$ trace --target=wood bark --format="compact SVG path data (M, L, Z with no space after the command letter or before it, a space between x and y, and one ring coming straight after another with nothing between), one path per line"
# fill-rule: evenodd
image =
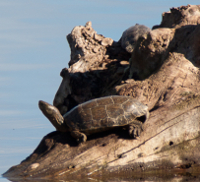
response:
M69 63L69 69L65 68L60 72L63 79L54 99L54 104L60 111L63 114L78 104L94 98L109 95L124 95L133 97L148 105L150 112L150 118L144 124L144 130L140 137L134 140L129 138L128 134L123 128L119 128L89 136L87 142L80 145L67 133L63 133L56 131L45 136L34 152L20 164L9 169L4 175L9 178L15 177L32 178L76 179L85 177L96 178L100 178L118 175L134 176L139 178L143 175L145 171L161 171L166 170L174 172L172 178L178 173L187 172L194 176L198 173L200 162L200 74L199 70L200 64L200 6L196 5L190 5L177 8L172 8L169 12L163 13L163 18L161 24L156 26L145 36L138 39L137 44L132 54L125 51L121 46L120 41L116 42L112 40L96 33L89 22L84 26L75 27L67 37L71 50L71 59Z

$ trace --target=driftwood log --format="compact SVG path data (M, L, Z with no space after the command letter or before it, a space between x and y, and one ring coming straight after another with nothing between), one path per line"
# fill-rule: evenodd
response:
M168 12L163 13L161 24L153 27L145 36L139 38L132 54L128 53L121 46L120 40L117 42L96 33L89 22L84 26L76 26L67 37L71 50L71 58L69 64L69 69L65 68L60 72L63 79L54 99L53 103L60 111L63 114L78 104L94 98L109 95L124 95L134 97L149 107L150 117L144 124L144 130L140 137L134 140L129 138L126 131L120 128L88 136L88 141L79 146L69 133L63 133L56 131L45 136L39 145L32 154L18 165L11 168L3 175L10 179L14 178L33 179L37 178L56 179L101 178L114 176L139 177L164 175L163 171L168 171L168 176L172 177L183 174L190 174L190 176L199 176L200 167L200 57L200 5L189 5L177 8L173 8ZM152 173L145 175L144 171Z

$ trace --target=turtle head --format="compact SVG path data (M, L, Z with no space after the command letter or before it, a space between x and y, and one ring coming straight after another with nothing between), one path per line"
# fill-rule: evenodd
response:
M65 125L63 116L61 115L58 109L54 106L44 101L40 100L38 104L40 109L42 112L49 120L58 131L64 132L68 131L67 126Z

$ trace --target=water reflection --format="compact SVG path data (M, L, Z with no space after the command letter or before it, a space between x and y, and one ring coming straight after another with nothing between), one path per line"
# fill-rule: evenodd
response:
M10 179L10 181L19 182L87 182L89 181L94 182L119 182L117 181L124 182L159 182L194 182L199 182L200 180L200 178L194 177L182 177L176 176L178 177L168 178L161 178L157 177L141 178L140 179L136 178L124 178L118 177L120 178L115 177L115 178L104 179L92 178L80 179L76 180L72 179L64 180L66 179L57 179L53 180L43 179ZM0 181L3 182L4 179L0 178Z

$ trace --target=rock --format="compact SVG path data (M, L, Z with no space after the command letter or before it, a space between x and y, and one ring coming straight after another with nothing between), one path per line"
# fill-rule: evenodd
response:
M130 60L130 71L129 78L133 78L136 80L142 80L148 77L157 70L161 68L160 67L163 63L168 55L169 51L167 51L169 45L174 37L174 29L164 28L158 28L160 29L156 29L149 32L146 38L145 37L137 42L137 45L134 52L133 51L132 56Z
M200 75L199 66L200 68L200 43L199 36L200 32L199 19L200 19L199 6L191 5L171 9L171 12L163 13L163 19L161 25L157 26L145 37L138 40L132 55L120 47L120 43L113 41L112 45L109 44L101 45L102 40L107 38L97 34L91 27L91 23L87 23L86 27L80 26L74 28L68 39L72 51L71 55L70 68L61 70L61 75L63 79L54 99L54 104L62 113L66 112L78 104L97 97L108 95L121 95L132 96L148 106L150 110L150 118L144 124L144 130L139 139L132 140L127 136L127 132L121 128L96 134L89 136L87 142L78 146L68 133L63 133L56 131L45 136L34 152L20 164L9 169L3 176L10 178L38 178L42 177L48 179L63 180L91 178L104 179L107 177L126 176L126 178L134 176L134 179L148 179L156 174L160 177L163 173L168 173L171 177L180 176L178 180L183 179L185 174L199 178L200 162Z
M120 42L121 42L122 49L123 47L127 52L131 53L133 52L136 45L138 39L141 38L145 38L147 35L151 30L151 29L143 25L136 24L135 26L130 27L126 30L123 32L122 36L119 41Z

